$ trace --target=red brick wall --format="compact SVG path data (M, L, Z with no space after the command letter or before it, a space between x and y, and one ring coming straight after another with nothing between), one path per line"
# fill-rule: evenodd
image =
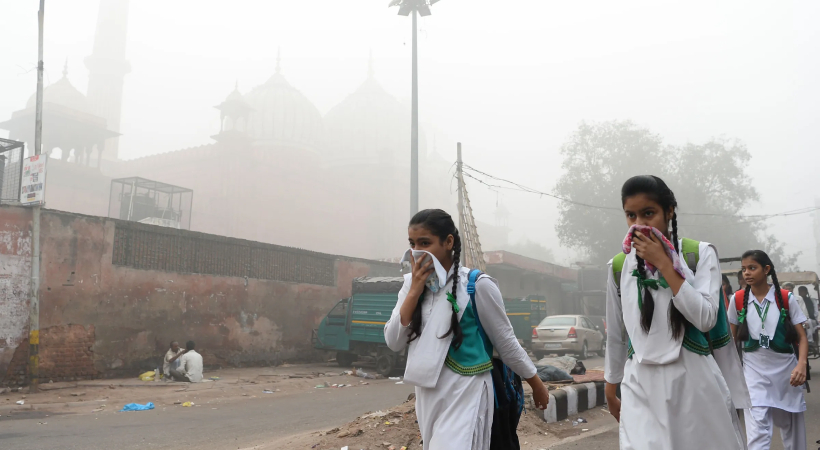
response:
M156 367L171 340L195 340L209 366L275 364L287 360L305 360L316 356L310 345L311 331L337 300L350 294L352 278L369 275L384 276L399 272L395 265L315 253L240 240L68 213L43 210L41 230L41 287L40 326L41 379L69 379L102 376L135 376L141 371ZM163 244L149 252L152 242L166 242L170 239L195 240L216 243L228 250L215 258L237 259L245 249L269 255L262 259L273 267L262 272L267 279L240 276L236 264L209 266L211 272L238 271L232 276L151 269L154 260L158 269L168 262L155 249L173 247ZM118 227L161 236L134 241L142 257L133 260L136 267L112 264ZM281 263L277 251L289 254L285 261L308 272L278 271L275 266ZM26 361L28 347L15 345L5 352L17 360ZM0 223L11 217L8 213L19 214L22 208L1 208ZM333 272L329 279L324 270L321 261L329 261ZM14 377L16 369L5 364L0 371ZM316 278L318 284L290 281Z

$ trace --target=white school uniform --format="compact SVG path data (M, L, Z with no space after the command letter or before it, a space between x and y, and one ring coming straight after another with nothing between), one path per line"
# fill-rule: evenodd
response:
M745 378L748 385L752 406L745 414L748 446L749 450L769 450L774 426L781 428L781 436L786 450L806 450L806 433L803 412L807 410L802 387L792 387L789 382L792 372L798 363L796 355L779 353L770 349L760 348L752 352L743 352ZM775 291L773 285L762 302L751 294L746 311L746 320L751 340L758 340L763 328L771 338L780 318L775 297ZM799 325L807 320L794 295L789 294L789 312L793 325ZM738 325L734 294L728 313L730 323ZM763 327L761 319L752 303L756 303L764 311L767 303L771 305Z
M425 450L488 450L495 402L491 371L474 376L462 376L447 368L444 363L453 336L439 340L449 329L452 310L445 293L451 291L453 274L451 269L446 287L435 293L426 288L422 305L422 335L408 345L409 328L401 325L400 309L411 286L412 275L405 275L405 283L398 296L398 302L385 326L385 340L391 350L398 352L408 346L408 357L404 382L415 385L417 416ZM502 361L525 380L536 375L535 366L517 340L505 311L500 291L492 278L484 275L476 282L476 303L482 326ZM466 289L470 270L460 267L457 295L460 319L470 299Z
M669 325L669 311L671 303L699 330L708 331L716 324L719 311L721 278L716 250L709 243L700 243L697 275L684 266L685 281L676 297L668 287L651 291L655 304L651 329L647 335L640 326L637 280L631 273L638 267L634 250L627 256L621 275L621 294L619 298L610 265L607 293L607 322L611 330L622 329L624 333L610 332L607 337L606 381L613 384L621 383L620 448L624 450L676 450L705 449L742 450L744 445L736 409L748 407L749 399L738 356L731 342L708 356L699 355L682 347L683 338L673 339ZM630 337L635 354L627 360L627 341ZM648 277L657 279L659 272Z

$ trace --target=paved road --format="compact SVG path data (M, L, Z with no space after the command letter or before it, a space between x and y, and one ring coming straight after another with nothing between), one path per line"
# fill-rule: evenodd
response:
M820 364L815 360L813 364L812 376L815 381L810 383L815 389L812 393L806 394L807 408L806 414L807 440L810 449L818 448L820 445L815 445L815 441L820 440ZM618 431L616 429L601 434L551 448L555 450L576 450L580 449L589 450L619 450L618 439ZM775 431L771 450L783 450L782 442L778 431Z
M330 428L344 424L367 412L394 406L406 400L414 388L385 380L365 387L315 390L308 393L285 395L268 395L255 399L243 399L193 408L171 407L142 412L56 415L37 412L14 414L10 419L5 413L0 419L0 449L109 450L113 448L127 450L163 449L177 447L211 449L237 449L262 444L272 439L311 430Z

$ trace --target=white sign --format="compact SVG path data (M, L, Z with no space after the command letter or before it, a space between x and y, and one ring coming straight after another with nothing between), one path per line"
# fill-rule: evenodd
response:
M40 205L44 204L45 196L46 170L47 155L36 155L23 159L23 171L21 185L20 202L24 205Z

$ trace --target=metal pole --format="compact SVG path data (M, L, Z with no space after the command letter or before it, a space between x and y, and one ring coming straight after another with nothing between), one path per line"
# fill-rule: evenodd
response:
M412 103L411 132L411 217L418 213L419 209L419 182L418 165L419 161L418 150L418 73L417 50L417 11L414 7L412 14Z
M39 304L40 298L39 294L40 288L40 231L41 205L34 205L32 219L32 247L29 322L29 357L28 370L30 393L37 393L39 388ZM37 85L35 131L35 155L40 155L42 150L42 130L43 74L44 69L43 56L44 4L46 0L40 0L40 7L38 15L39 32L38 37L38 62ZM21 166L23 162L21 158Z
M457 145L457 168L458 200L457 209L458 207L459 230L464 231L463 214L464 202L462 186L462 152L461 145L460 141Z

